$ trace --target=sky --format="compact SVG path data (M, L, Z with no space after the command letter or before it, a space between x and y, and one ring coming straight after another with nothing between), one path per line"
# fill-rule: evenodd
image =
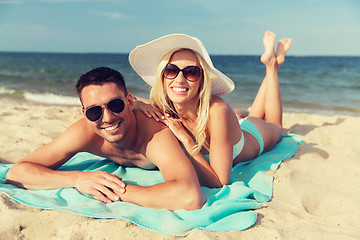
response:
M0 51L61 52L90 53L128 53L135 47L167 34L176 33L183 33L199 38L204 44L210 54L251 55L260 55L263 50L262 38L265 31L270 30L276 34L277 40L288 37L293 38L293 46L288 55L301 56L333 55L360 56L360 1L356 0L185 0L179 1L167 0L105 0L101 1L89 0L0 0Z

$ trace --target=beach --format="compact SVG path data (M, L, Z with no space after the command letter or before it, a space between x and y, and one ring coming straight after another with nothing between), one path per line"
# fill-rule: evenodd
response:
M359 147L360 137L360 116L337 114L325 115L317 114L285 112L283 120L284 128L284 133L294 133L298 135L305 141L306 145L299 145L299 151L291 158L284 161L276 171L268 171L274 178L273 184L274 188L272 200L264 204L263 208L256 210L258 216L256 224L245 231L215 232L210 232L202 230L193 230L185 237L175 237L150 231L121 219L93 219L66 212L44 210L26 206L12 200L0 193L0 239L178 239L299 239L358 239L360 232L360 207L358 203L360 196L360 151ZM82 117L80 106L56 106L26 103L2 102L0 106L0 163L14 163L38 147L53 140L74 122Z

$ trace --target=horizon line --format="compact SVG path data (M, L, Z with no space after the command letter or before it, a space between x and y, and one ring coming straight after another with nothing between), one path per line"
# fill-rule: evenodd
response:
M52 51L26 51L0 50L0 53L19 53L40 54L85 54L106 54L113 55L118 54L127 55L131 52L128 53L120 52L66 52L58 51L60 52ZM314 54L308 55L306 54L302 55L292 54L288 54L287 57L360 57L360 55L340 54L329 54L327 55L323 54ZM261 54L231 54L223 53L225 54L218 53L216 54L208 54L211 56L261 56Z

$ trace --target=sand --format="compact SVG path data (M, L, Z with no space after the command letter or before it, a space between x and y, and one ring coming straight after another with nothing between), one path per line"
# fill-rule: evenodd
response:
M360 117L341 115L324 116L312 114L284 113L284 133L296 133L308 144L304 146L299 146L299 150L294 157L283 162L277 171L268 173L274 175L274 191L272 200L261 209L257 210L258 219L255 225L248 230L217 233L200 230L192 230L188 236L180 239L304 239L359 239L360 233L360 207L358 203L360 199ZM105 220L88 218L64 212L43 210L22 205L0 194L0 239L157 239L178 239L176 237L155 233L132 224L124 220L117 219ZM11 103L7 104L1 103L0 108L0 163L13 163L25 156L36 148L56 138L69 126L81 117L80 107L66 107Z

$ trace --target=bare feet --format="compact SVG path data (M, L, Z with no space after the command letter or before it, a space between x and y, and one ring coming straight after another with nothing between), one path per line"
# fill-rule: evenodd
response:
M263 41L265 50L260 59L262 63L263 63L266 65L270 63L274 64L275 58L275 51L274 46L276 35L270 31L266 31L264 35Z
M280 67L281 63L282 65L285 60L285 57L288 51L290 50L292 42L292 39L288 38L284 39L281 39L278 43L278 45L276 51L276 58L278 66Z

